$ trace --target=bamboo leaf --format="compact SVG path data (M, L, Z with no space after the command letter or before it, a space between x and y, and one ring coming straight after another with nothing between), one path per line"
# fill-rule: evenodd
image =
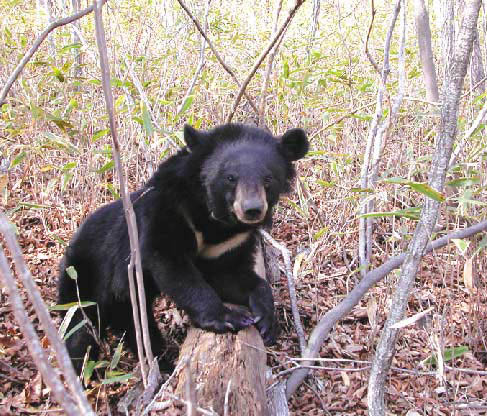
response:
M438 202L443 202L445 199L444 195L432 188L427 184L426 183L414 182L410 182L408 185L413 189L416 191L421 193Z

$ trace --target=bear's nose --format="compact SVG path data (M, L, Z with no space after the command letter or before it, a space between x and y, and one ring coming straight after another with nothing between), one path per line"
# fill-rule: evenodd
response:
M244 202L242 207L246 219L250 220L254 220L260 218L262 215L264 208L264 206L261 200L250 200Z

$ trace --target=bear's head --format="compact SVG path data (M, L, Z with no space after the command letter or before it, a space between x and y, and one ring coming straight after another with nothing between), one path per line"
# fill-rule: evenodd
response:
M206 203L213 218L227 224L243 224L256 226L270 220L273 207L277 202L281 193L289 191L291 180L294 176L295 172L292 162L301 158L307 153L309 144L303 129L291 129L279 137L275 137L263 129L239 124L227 124L208 131L199 131L188 125L184 129L184 137L189 150L196 160L201 160L200 179L206 195Z

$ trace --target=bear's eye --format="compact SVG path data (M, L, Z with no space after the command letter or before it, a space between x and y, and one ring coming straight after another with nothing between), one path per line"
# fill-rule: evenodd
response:
M227 181L230 183L234 183L236 181L236 177L235 176L230 174L230 175L227 176Z

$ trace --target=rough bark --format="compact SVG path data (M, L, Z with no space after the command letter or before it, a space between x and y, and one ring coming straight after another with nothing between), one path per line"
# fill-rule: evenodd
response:
M195 406L213 410L222 415L225 407L229 415L249 416L268 415L265 390L265 375L266 355L262 339L255 327L250 327L236 334L216 334L194 328L190 330L180 352L180 360L186 357L191 357L189 363L190 371L182 371L179 377L176 392L177 397L186 397L185 389L188 384L187 377L191 376L195 391Z
M482 57L482 50L480 45L478 29L475 28L473 48L470 70L471 80L472 89L475 95L485 93L485 72Z
M439 101L439 96L437 79L431 43L431 35L428 11L427 11L424 0L415 0L415 17L417 37L422 70L426 89L427 100L435 102Z
M381 416L385 414L384 392L386 379L395 351L395 345L398 329L394 329L393 325L403 319L412 287L423 255L436 222L440 202L426 197L420 219L403 265L392 304L390 313L381 336L372 365L368 389L368 409L371 416ZM437 144L431 167L429 178L429 185L437 191L442 191L456 133L457 123L457 115L461 94L473 43L474 31L478 17L481 0L476 0L466 1L464 18L455 50L447 71L442 93L443 99Z

